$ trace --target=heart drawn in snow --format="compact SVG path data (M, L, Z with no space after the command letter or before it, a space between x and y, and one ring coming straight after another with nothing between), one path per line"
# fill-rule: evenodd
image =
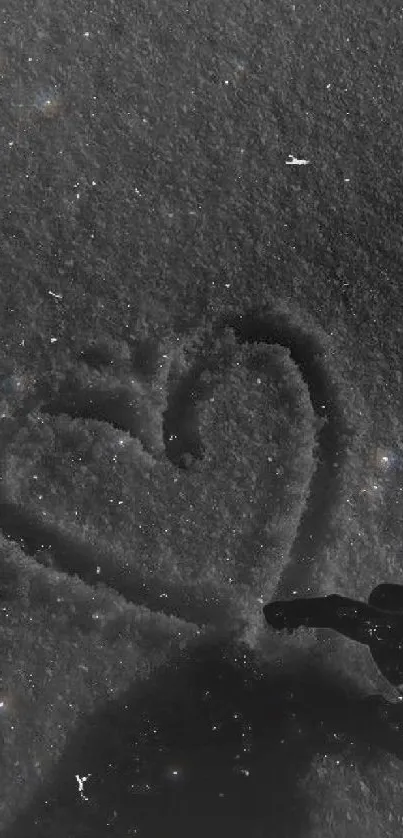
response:
M37 529L36 548L48 545L53 553L56 566L89 582L109 584L129 598L157 610L202 623L244 618L251 608L260 611L262 600L271 596L287 561L315 467L316 421L307 385L288 348L263 341L240 341L233 328L225 327L218 334L208 330L181 343L173 340L153 346L148 369L141 365L95 364L89 351L70 369L59 374L49 386L49 397L38 402L8 444L4 457L3 481L8 503L22 511Z

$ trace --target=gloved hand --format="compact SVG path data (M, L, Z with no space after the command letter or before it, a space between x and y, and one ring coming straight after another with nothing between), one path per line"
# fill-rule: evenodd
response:
M290 634L303 623L302 615L297 613L300 608L300 601L296 600L294 601L277 601L268 603L264 606L263 611L266 620L273 629L278 630L285 630Z
M333 628L360 642L364 642L359 635L360 628L363 624L363 617L372 610L367 605L359 602L336 594L332 594L320 597L301 597L286 601L275 601L266 604L263 609L264 616L269 625L276 630L286 630L290 633L301 626L320 628ZM351 634L352 627L356 629ZM364 611L365 615L360 614Z

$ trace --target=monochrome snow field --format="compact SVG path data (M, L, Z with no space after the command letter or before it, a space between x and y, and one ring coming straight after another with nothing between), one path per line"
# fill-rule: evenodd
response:
M301 626L293 633L271 630L262 613L266 602L336 594L366 602L379 583L402 583L402 495L403 491L401 225L401 11L381 5L252 3L100 2L89 7L64 2L33 4L27 0L17 8L6 2L0 28L0 254L0 832L7 838L65 836L243 835L306 838L400 837L402 818L402 720L394 689L365 647L328 629Z

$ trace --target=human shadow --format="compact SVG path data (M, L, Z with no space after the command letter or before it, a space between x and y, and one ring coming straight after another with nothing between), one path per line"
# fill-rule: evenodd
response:
M7 832L5 838L65 836L133 835L170 838L215 836L274 835L278 838L302 838L308 828L309 804L298 783L310 770L315 756L344 759L362 771L386 752L403 759L403 715L399 706L380 711L378 705L362 696L352 682L299 659L291 675L275 668L263 670L249 652L238 646L212 645L184 651L175 661L165 665L143 686L136 685L89 717L82 718L71 735L58 766L31 804Z

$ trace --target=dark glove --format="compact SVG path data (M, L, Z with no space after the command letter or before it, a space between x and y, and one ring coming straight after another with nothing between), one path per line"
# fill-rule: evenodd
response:
M298 600L294 601L280 601L268 603L264 606L263 611L266 620L271 627L276 630L286 630L290 634L302 624L301 616L298 615Z

